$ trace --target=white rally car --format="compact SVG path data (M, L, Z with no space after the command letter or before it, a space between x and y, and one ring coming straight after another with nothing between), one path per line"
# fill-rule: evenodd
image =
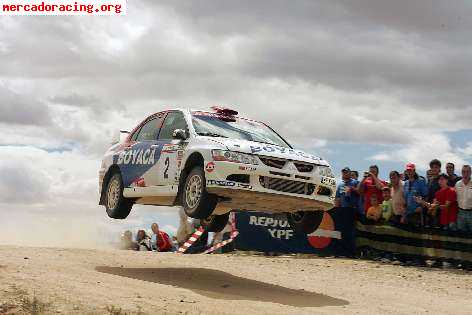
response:
M148 117L131 132L126 132L126 139L117 142L105 153L99 174L100 204L105 206L110 218L123 219L128 216L134 203L164 206L182 206L188 216L200 219L209 231L219 231L226 225L229 213L233 209L274 213L286 213L292 227L310 234L319 226L324 211L331 209L333 205L336 183L329 164L321 158L295 149L266 124L237 116L234 110L214 107L212 112L176 109L157 113Z

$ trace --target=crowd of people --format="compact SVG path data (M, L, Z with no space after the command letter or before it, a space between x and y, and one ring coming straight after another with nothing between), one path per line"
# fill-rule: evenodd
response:
M445 165L445 173L441 173L442 163L437 159L432 159L425 177L418 174L415 163L406 163L405 170L401 172L394 170L390 172L388 182L379 178L379 168L375 165L370 166L368 171L364 172L362 179L359 179L359 173L346 166L342 171L342 182L337 186L335 204L339 207L350 207L355 208L358 219L362 222L369 224L394 224L407 225L417 228L423 228L440 229L457 233L472 234L472 196L471 165L462 165L461 176L455 174L455 165L450 162Z
M198 219L189 218L181 207L179 212L180 222L176 235L171 237L165 232L160 229L158 223L152 223L151 228L149 232L143 229L137 230L135 238L130 230L124 232L121 236L120 248L126 250L146 251L167 252L173 252L178 250L201 225ZM201 253L213 245L229 238L231 233L231 225L228 221L227 226L221 232L213 233L209 237L209 233L205 231L192 245L185 253ZM231 246L227 246L217 252L222 252L229 251Z
M149 233L143 229L138 230L134 239L131 231L126 231L122 234L120 248L125 249L140 251L147 251L170 252L177 250L177 241L175 237L171 237L165 232L159 229L159 225L156 223L151 224L151 232Z

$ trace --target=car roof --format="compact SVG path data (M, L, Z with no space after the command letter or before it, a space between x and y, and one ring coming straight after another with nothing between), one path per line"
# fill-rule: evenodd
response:
M153 116L171 111L181 111L185 113L199 112L211 114L215 114L215 112L210 109L202 109L192 108L188 107L188 108L177 107L175 108L169 108L152 114L148 116L148 118ZM264 124L266 125L265 123L260 121L236 115L235 117L249 121L251 121Z

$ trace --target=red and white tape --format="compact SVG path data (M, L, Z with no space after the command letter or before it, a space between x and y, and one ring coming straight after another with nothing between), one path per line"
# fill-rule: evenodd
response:
M178 250L178 253L183 253L197 241L201 236L204 232L204 228L203 227L199 227L190 237Z
M231 226L231 231L230 238L221 242L218 243L207 249L204 253L207 254L213 252L218 249L234 241L235 238L239 235L239 231L237 231L236 227L235 214L231 213L229 218Z
M229 239L223 241L218 243L207 249L204 253L210 253L230 243L237 237L239 233L236 229L235 214L231 212L229 220L231 225L231 234ZM178 253L185 253L188 249L190 247L198 240L205 231L203 227L199 227L182 246L178 249Z
M233 231L231 234L230 238L221 242L218 243L208 249L204 252L205 254L213 252L218 249L230 243L236 238L239 233L238 231Z

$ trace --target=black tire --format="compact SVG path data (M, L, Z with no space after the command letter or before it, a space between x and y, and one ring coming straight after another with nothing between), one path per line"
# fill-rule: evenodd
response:
M182 205L186 214L190 217L198 219L205 219L211 215L217 204L217 197L208 193L206 189L206 182L204 170L200 165L191 170L185 180L181 195ZM199 181L200 185L200 189L197 193L198 189L194 189L195 181Z
M229 213L225 213L227 214L219 215L210 215L209 217L200 220L201 225L205 228L206 231L211 232L220 232L224 229L228 222L229 218Z
M104 192L105 196L105 203L106 211L109 217L115 219L125 219L129 214L133 205L133 201L129 199L123 197L123 183L122 178L120 173L114 173L110 178L107 183L106 188Z
M302 211L294 213L287 213L287 219L291 227L297 232L309 234L313 232L318 228L322 221L324 213L323 211Z

